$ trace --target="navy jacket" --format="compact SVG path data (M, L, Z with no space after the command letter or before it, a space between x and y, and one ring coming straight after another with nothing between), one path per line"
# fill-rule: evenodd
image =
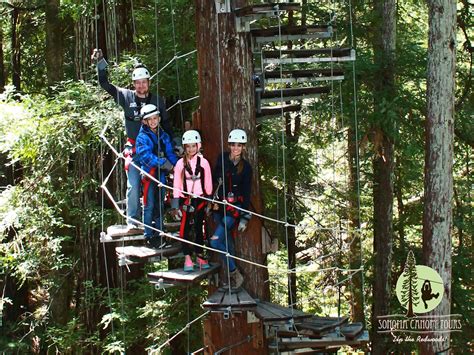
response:
M108 63L102 58L97 64L98 74L98 78L100 86L111 95L115 102L123 108L124 112L126 133L129 138L136 140L138 134L141 126L141 121L139 117L141 107L148 103L153 104L159 109L161 119L160 123L166 132L172 137L173 134L164 102L162 98L152 93L151 93L149 98L140 98L136 96L135 91L115 86L108 81L106 67L107 69Z
M231 191L236 199L240 197L244 200L240 203L241 207L248 210L250 205L250 201L252 177L252 169L249 163L244 159L242 159L243 167L240 175L238 172L238 164L236 167L229 158L229 153L225 152L223 156L224 166L224 177L222 177L222 154L218 158L212 175L213 177L213 182L215 189L218 185L219 178L222 178L223 182L218 191L218 198L222 200L225 197L223 192L225 191L226 195Z

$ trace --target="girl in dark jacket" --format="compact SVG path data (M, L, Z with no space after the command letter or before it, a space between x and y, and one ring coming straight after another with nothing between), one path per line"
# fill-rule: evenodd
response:
M252 169L249 163L242 157L247 141L247 137L246 132L240 129L235 129L230 132L228 139L229 147L229 152L226 152L218 158L213 174L213 180L218 200L225 201L248 210L250 205L251 184L252 176ZM214 219L217 226L210 240L211 247L227 252L231 255L235 255L234 243L232 237L232 230L238 222L238 231L243 232L246 228L250 215L230 206L219 204L214 212ZM243 277L236 266L234 259L221 254L224 265L228 265L231 278L231 287L238 288L243 284Z

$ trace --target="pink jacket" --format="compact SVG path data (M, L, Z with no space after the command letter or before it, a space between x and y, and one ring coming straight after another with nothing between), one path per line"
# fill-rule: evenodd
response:
M199 179L193 181L191 178L191 174L186 170L184 168L183 158L179 159L174 168L173 197L175 198L184 197L188 197L179 190L184 190L183 185L183 169L187 185L186 192L193 193L198 196L207 195L212 195L212 178L210 166L208 161L200 154L196 154L189 162L190 167L192 172L195 172L197 161L198 155L200 158L200 164L204 171L204 184L202 184L201 180L202 176L199 175ZM202 190L202 186L204 186L205 192L204 194Z

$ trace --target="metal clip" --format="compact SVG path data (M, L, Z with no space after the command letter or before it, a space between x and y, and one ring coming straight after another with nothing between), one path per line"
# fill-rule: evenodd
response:
M216 11L218 14L221 13L230 13L231 11L231 5L230 0L215 0Z

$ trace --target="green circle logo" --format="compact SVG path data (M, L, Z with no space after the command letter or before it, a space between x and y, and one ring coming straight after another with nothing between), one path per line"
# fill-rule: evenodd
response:
M444 292L444 284L439 274L433 269L427 266L421 265L417 265L413 253L410 251L408 255L406 264L403 272L398 279L396 287L396 291L397 297L402 306L407 310L407 316L411 317L415 315L429 312L438 306L442 299Z

